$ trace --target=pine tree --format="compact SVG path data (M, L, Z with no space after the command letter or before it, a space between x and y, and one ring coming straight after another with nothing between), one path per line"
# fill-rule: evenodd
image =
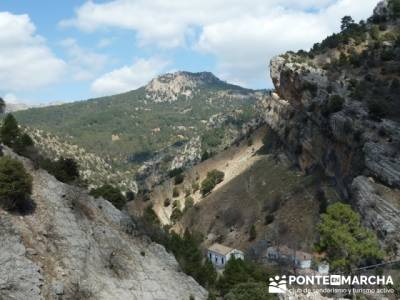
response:
M0 137L2 142L6 145L12 147L15 143L20 134L20 132L17 121L16 120L12 114L8 114L5 118L3 124L3 125L0 130Z

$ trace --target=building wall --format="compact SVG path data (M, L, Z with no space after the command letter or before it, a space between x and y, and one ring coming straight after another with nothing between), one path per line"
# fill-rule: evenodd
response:
M227 257L224 256L219 254L212 251L208 251L207 255L208 259L212 262L212 264L218 267L223 267L225 264L227 260Z

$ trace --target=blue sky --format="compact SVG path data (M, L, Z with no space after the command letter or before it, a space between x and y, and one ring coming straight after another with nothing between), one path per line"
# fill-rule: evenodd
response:
M211 71L224 80L252 88L270 88L271 83L268 77L268 62L271 57L287 50L307 49L315 42L338 29L343 14L351 14L356 20L368 18L378 0L250 0L246 1L236 0L159 0L155 1L137 0L75 0L63 1L37 0L33 1L15 0L1 0L0 5L0 96L11 102L42 103L79 100L122 92L140 87L159 74L178 70L197 71Z

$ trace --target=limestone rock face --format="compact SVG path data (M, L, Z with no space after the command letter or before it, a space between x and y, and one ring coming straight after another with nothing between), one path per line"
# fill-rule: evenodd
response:
M169 73L158 77L154 79L145 87L146 93L146 98L155 102L172 102L177 100L181 96L189 98L193 97L193 94L196 93L198 86L206 84L217 84L222 82L211 73L207 72L196 73L182 72L177 72L175 73Z
M16 216L0 211L0 292L0 299L139 299L189 299L191 294L197 299L207 299L207 292L190 277L181 272L178 264L172 254L167 253L163 247L135 234L134 225L126 215L112 206L108 201L101 199L92 199L85 191L59 182L45 171L33 169L30 162L19 157L33 177L33 198L37 206L33 214L25 216Z
M367 178L364 176L359 176L354 179L351 187L353 196L353 202L363 217L364 223L375 230L380 238L384 240L387 245L390 246L400 243L400 237L397 230L400 228L400 204L398 200L400 196L400 191L391 191Z
M400 226L399 210L400 201L400 123L394 120L376 121L368 117L368 111L364 103L352 100L345 78L339 74L328 74L310 60L298 55L288 53L272 59L270 66L271 76L277 91L262 101L259 105L264 114L266 123L272 128L287 151L290 157L305 172L317 169L323 170L335 183L344 200L353 201L366 224L377 232L382 242L388 246L392 242L400 246L400 234L394 229ZM337 111L327 111L328 104L332 95L337 95L343 99L342 107ZM379 182L385 192L379 193L373 186L372 181ZM369 176L373 181L367 180L365 176Z

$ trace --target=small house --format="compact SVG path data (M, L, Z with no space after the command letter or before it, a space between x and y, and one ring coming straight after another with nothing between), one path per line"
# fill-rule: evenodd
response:
M317 270L320 275L328 275L329 273L329 264L326 262L322 262L318 264Z
M266 253L266 257L268 260L277 261L279 260L288 262L289 263L294 263L295 266L300 269L307 269L311 268L312 255L308 253L300 251L297 251L286 246L281 246L279 247L268 247Z
M221 244L216 243L214 244L208 248L207 253L207 258L212 262L214 266L219 268L223 268L228 261L232 258L240 259L244 260L244 253L241 251L237 249L231 248Z

